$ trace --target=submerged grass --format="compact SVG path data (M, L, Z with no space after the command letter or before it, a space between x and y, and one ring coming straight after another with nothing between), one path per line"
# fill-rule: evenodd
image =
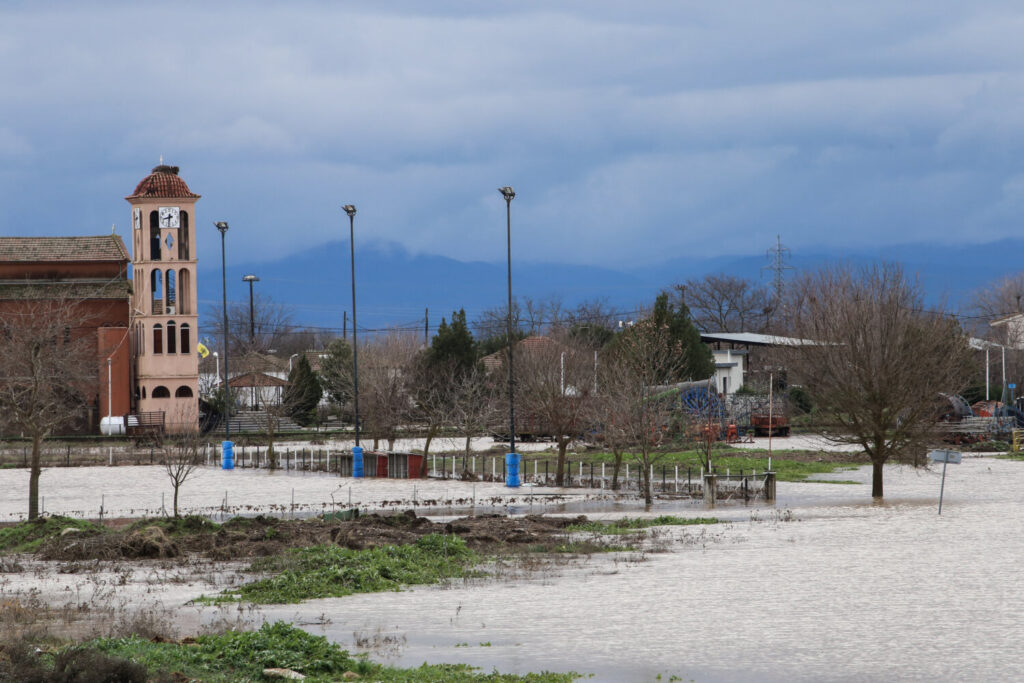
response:
M207 683L225 683L242 680L264 680L264 668L281 668L297 671L313 682L343 680L347 671L375 681L426 683L449 681L457 683L493 682L566 683L580 677L576 674L540 673L520 676L481 672L464 665L426 665L410 669L387 667L370 661L362 656L354 656L321 636L314 636L285 622L264 625L257 631L228 631L222 634L201 636L188 644L156 642L138 637L98 639L68 649L84 652L99 652L109 657L129 660L143 666L151 678L162 680L201 680Z
M857 469L864 463L821 461L807 461L803 459L786 459L787 453L807 456L807 451L796 451L774 450L772 456L772 468L776 473L777 481L797 482L806 480L810 475ZM767 451L740 450L726 447L712 451L712 464L719 473L725 473L726 468L733 473L757 471L762 473L767 467ZM680 477L685 477L687 468L692 479L698 481L702 465L702 455L696 451L681 451L662 454L654 466L656 478L660 478L663 466L667 471L667 477L674 477L674 467L680 467ZM588 461L610 463L614 462L613 454L596 452L585 455ZM637 477L636 463L627 455L623 462L630 462L631 477ZM625 463L619 475L625 476Z
M407 585L430 584L447 579L474 575L472 567L479 559L458 536L431 534L418 539L414 544L357 550L330 545L321 545L292 549L283 554L258 560L249 569L255 572L277 572L274 576L252 582L218 596L197 598L198 603L217 603L243 600L260 604L296 603L305 600L328 597L341 597L357 593L396 591Z
M567 531L577 531L594 532L604 534L624 534L656 526L680 526L714 524L719 523L718 518L684 518L673 516L661 516L650 519L631 519L623 518L614 522L591 521L581 524L569 525Z
M79 533L92 535L107 532L106 527L84 520L60 516L43 516L30 521L25 521L9 526L0 528L0 553L22 553L33 552L48 540L60 536L67 529L75 529Z

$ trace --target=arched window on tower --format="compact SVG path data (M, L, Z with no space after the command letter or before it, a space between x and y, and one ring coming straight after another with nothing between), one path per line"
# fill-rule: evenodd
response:
M150 224L149 228L150 234L150 259L155 261L161 259L161 252L160 233L158 212L154 210L150 214Z
M190 338L190 327L188 323L184 323L180 326L181 348L181 353L192 353Z
M160 398L170 398L170 393L167 387L161 385L154 388L151 395L153 399Z
M175 322L172 320L167 322L167 353L172 354L177 353L177 344L176 327Z
M168 269L166 273L167 285L167 291L166 310L167 314L175 314L176 310L177 289L176 284L176 275L174 269Z
M178 256L179 260L187 260L190 258L189 241L189 217L187 211L182 210L180 213L180 225L178 237Z
M191 388L186 385L182 385L177 388L175 392L175 398L189 398L193 397L193 393Z
M152 315L164 315L163 282L162 274L160 269L154 269L151 274L152 310Z
M161 324L158 323L153 326L153 354L163 354L163 328Z
M190 270L183 268L179 270L179 278L177 300L178 298L177 307L181 314L191 314L191 281Z

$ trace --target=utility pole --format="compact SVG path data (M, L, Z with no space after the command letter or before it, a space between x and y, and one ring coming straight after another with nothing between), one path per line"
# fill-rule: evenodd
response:
M424 345L425 347L429 346L429 308L425 308L425 314L424 337Z

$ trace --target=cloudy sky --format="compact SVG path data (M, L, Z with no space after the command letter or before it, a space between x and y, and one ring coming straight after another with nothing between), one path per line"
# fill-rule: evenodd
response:
M259 262L348 236L341 203L357 204L359 238L467 260L504 259L504 203L495 188L513 184L514 256L588 264L634 266L660 259L765 252L778 232L792 250L916 242L985 242L1020 234L1024 203L1024 5L1019 2L763 2L524 1L510 2L366 2L3 3L0 16L0 229L6 235L97 234L130 225L126 196L162 155L200 195L199 225L226 220L232 225L232 259Z

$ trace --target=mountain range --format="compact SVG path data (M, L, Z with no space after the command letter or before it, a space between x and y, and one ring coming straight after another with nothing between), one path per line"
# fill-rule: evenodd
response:
M356 266L357 308L360 331L396 326L423 327L427 309L431 329L458 308L465 309L470 320L485 310L502 306L507 299L507 263L467 262L431 254L413 254L396 245L358 247ZM603 299L609 307L627 317L638 307L650 304L659 290L675 283L712 273L725 273L768 284L772 277L766 253L705 258L678 257L630 270L552 262L512 261L512 293L519 299L547 300L555 296L568 309L585 300ZM1024 239L1005 239L997 242L970 245L908 244L870 249L795 251L786 254L787 276L839 262L863 264L884 260L901 263L908 274L918 276L930 303L944 302L954 308L965 303L970 293L1020 269ZM351 273L348 241L331 242L281 259L229 265L226 271L228 301L248 302L248 285L242 281L243 274L256 274L261 280L254 285L257 293L291 309L297 325L341 330L345 315L351 316ZM220 308L222 293L219 259L207 257L199 263L200 316L208 317Z

